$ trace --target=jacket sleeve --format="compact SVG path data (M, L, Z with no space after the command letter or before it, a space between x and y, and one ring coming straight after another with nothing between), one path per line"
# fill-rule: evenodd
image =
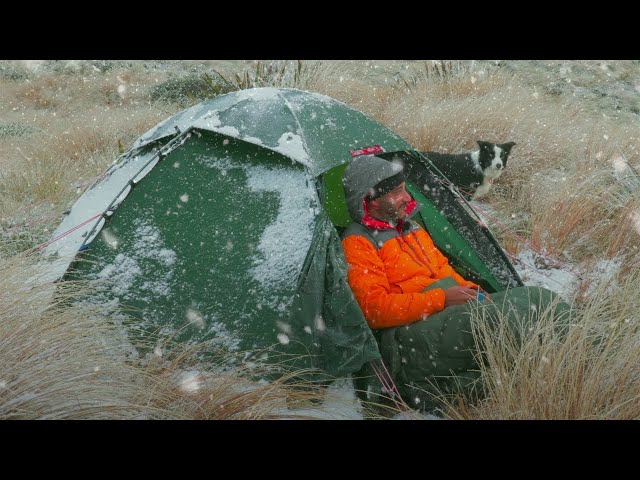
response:
M383 262L378 256L376 249L366 238L355 235L345 238L342 242L348 266L348 281L370 327L374 329L406 325L425 318L444 309L445 301L444 291L439 288L417 293L391 293Z

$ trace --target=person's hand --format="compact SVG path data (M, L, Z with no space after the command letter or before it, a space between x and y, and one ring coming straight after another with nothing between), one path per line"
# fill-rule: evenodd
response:
M478 290L474 288L459 286L455 286L445 289L444 288L445 298L445 308L449 306L462 304L478 299Z

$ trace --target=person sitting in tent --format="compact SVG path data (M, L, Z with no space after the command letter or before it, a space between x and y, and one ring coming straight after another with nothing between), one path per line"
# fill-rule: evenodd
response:
M473 308L485 308L494 318L508 299L510 322L535 321L535 313L554 300L555 293L536 287L520 287L489 295L477 285L459 275L436 246L427 231L411 218L420 207L406 191L403 166L372 155L364 155L354 159L344 171L343 182L349 213L354 221L342 233L342 243L348 267L347 280L362 311L379 344L381 355L405 402L416 409L431 410L437 406L435 396L444 393L481 394L480 377L470 319ZM568 305L555 301L557 313L568 310ZM356 387L364 386L356 375Z

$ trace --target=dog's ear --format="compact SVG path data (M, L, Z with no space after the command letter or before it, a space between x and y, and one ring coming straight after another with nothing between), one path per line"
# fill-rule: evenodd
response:
M499 145L506 153L510 153L511 148L517 144L514 142L509 142L507 143L506 143Z
M477 143L479 146L481 150L492 150L493 144L489 142L480 140L478 140Z

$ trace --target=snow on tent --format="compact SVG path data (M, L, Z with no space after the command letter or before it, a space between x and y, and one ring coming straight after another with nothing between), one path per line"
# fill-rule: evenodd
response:
M171 117L144 134L80 197L53 235L45 253L51 257L54 278L100 279L89 301L116 312L124 311L136 321L126 323L132 334L158 332L187 341L211 340L240 353L261 350L293 355L299 367L312 367L336 377L358 371L366 362L380 358L377 344L346 281L346 265L338 233L350 223L341 182L342 172L352 157L351 151L379 144L389 159L398 157L405 165L410 193L424 205L419 218L461 273L481 283L489 292L523 283L489 232L472 217L455 192L445 187L433 166L400 137L366 115L324 95L292 89L258 88L230 93L198 104Z

